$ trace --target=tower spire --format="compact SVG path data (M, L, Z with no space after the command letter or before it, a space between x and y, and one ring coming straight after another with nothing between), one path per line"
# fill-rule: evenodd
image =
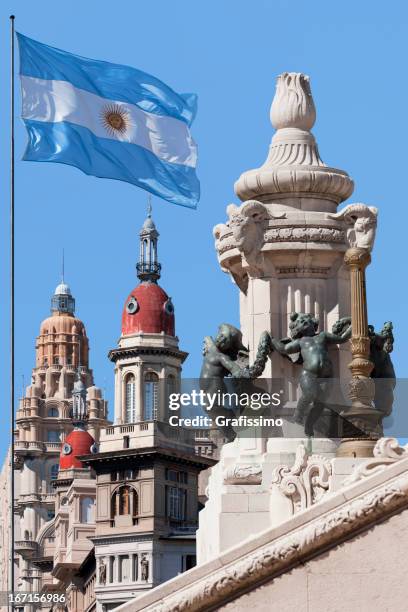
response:
M140 248L139 261L136 266L138 278L142 281L152 282L156 283L160 276L161 266L158 260L157 247L159 234L152 218L152 212L151 195L148 196L147 216L139 234L140 238Z

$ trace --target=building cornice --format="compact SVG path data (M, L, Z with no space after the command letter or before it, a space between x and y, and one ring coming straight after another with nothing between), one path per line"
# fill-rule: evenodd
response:
M188 356L188 353L179 350L175 348L163 347L141 347L128 348L126 347L109 350L108 357L112 362L116 363L116 361L120 359L136 357L144 355L161 355L173 357L180 359L182 364Z
M274 578L330 548L337 545L396 513L408 508L408 459L404 459L365 479L343 489L336 494L300 513L281 525L267 530L222 554L219 558L210 561L173 580L171 592L165 587L159 587L150 593L117 608L118 612L136 612L140 610L147 612L209 612Z
M143 459L153 457L160 459L169 459L183 463L187 463L203 469L211 467L218 462L210 457L205 457L195 454L194 452L190 453L179 451L177 449L158 446L153 447L121 449L116 451L110 451L101 453L78 456L79 460L92 467L96 470L98 464L103 464L131 457Z

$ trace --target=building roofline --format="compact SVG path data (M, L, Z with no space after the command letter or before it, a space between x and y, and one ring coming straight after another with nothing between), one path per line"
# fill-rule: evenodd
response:
M129 457L147 457L153 455L160 457L174 459L174 460L195 465L203 469L211 467L217 463L217 460L207 457L203 457L192 452L179 451L176 449L159 446L151 447L122 449L115 451L111 451L94 454L83 455L78 457L80 461L93 467L98 463L109 462L118 459Z

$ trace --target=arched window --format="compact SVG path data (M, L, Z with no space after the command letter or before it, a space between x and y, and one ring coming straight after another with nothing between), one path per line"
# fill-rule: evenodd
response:
M59 416L58 409L54 407L50 407L48 411L48 417L57 417Z
M144 420L147 421L157 420L158 416L158 388L159 380L158 375L152 372L148 372L145 376L144 383Z
M47 433L47 441L50 442L58 442L60 441L59 432L54 430L49 430Z
M132 373L126 376L125 385L125 408L126 406L125 422L131 423L136 421L136 388L135 377Z
M94 499L90 497L82 497L80 503L80 523L90 523L94 522Z
M127 515L131 515L133 520L133 524L136 524L139 511L139 506L138 495L135 489L130 486L122 486L116 490L111 499L111 519L113 519L117 516Z
M51 479L56 479L58 475L59 470L59 466L58 464L54 464L51 466L50 473Z
M142 251L143 263L147 264L148 247L148 243L147 239L145 239L143 240Z

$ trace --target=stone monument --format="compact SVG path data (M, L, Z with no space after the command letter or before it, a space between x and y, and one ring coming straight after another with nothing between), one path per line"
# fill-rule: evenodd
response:
M363 366L370 352L362 272L369 259L374 240L377 210L357 203L338 213L336 208L353 193L353 181L345 171L327 166L320 157L316 141L311 130L317 118L308 76L296 73L284 73L278 77L270 117L275 131L266 161L261 167L244 172L235 184L235 192L243 204L227 206L227 222L214 227L215 245L221 269L228 273L239 288L241 331L244 345L248 346L252 363L263 331L276 338L288 337L293 313L309 314L321 332L330 332L337 321L352 317L352 366L349 342L328 346L333 378L339 381L339 405L343 405L343 415L351 410L359 427L361 419L370 421L372 431L376 430L375 413L371 410L370 397L361 407L354 398L350 409L346 401L356 384L370 390L369 370ZM338 441L326 438L305 438L303 427L286 420L277 437L239 437L223 447L219 462L212 470L208 486L209 500L200 514L200 526L197 537L198 563L202 563L253 534L285 520L294 511L283 494L287 482L295 477L302 485L304 504L310 503L330 486L338 486L355 467L357 455L369 454L379 435L374 436L368 452L341 452L342 458L335 459ZM292 414L299 399L299 369L295 360L283 359L275 349L265 367L262 377L281 380L288 414ZM357 250L361 256L357 266L350 258ZM357 304L351 313L351 291Z

